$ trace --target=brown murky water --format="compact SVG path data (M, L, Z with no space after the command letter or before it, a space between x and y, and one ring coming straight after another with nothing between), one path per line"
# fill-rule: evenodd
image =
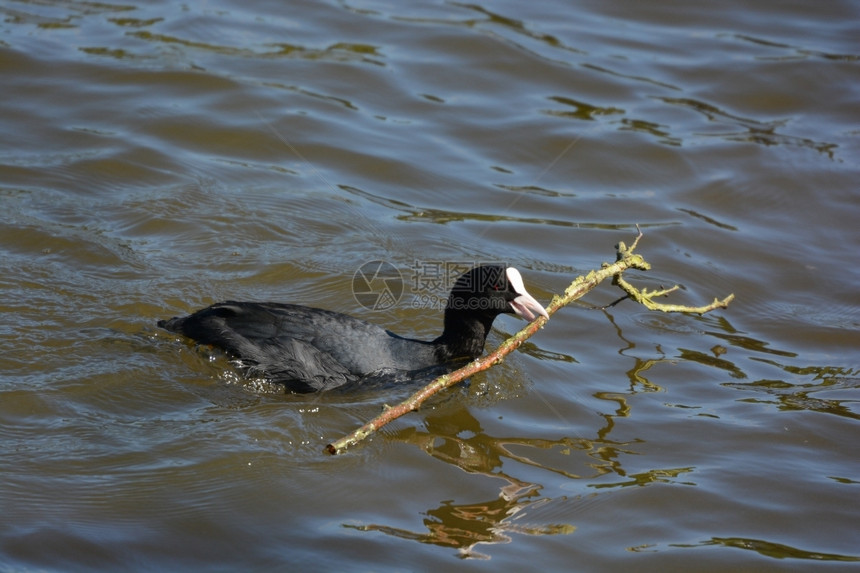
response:
M800 3L548 2L536 3L246 2L224 1L174 3L3 2L0 29L0 262L2 269L0 388L0 570L218 570L793 571L857 569L860 556L856 502L860 485L860 272L856 267L860 213L860 43L856 32L860 9L855 2ZM409 392L405 389L316 396L286 395L263 383L238 379L228 362L157 330L154 321L228 298L298 302L355 314L405 335L432 338L441 326L432 271L447 265L501 260L520 268L533 295L545 302L575 277L614 257L613 244L633 239L636 223L646 232L640 250L655 269L628 277L649 288L681 283L676 302L697 303L735 292L731 308L701 317L658 314L625 302L604 312L579 304L563 310L516 355L340 457L329 457L322 448ZM372 311L353 296L353 274L365 261L393 264L404 278L397 303ZM497 343L522 325L505 316L490 339ZM587 297L589 305L610 302L617 294L608 284Z

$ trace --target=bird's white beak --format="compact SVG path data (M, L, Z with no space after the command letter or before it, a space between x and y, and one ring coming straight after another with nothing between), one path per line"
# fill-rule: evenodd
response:
M510 285L519 295L513 300L510 303L516 315L520 316L530 322L534 320L536 314L544 317L548 319L549 315L541 304L526 291L522 278L518 270L512 267L506 268L506 275Z
M535 319L535 313L548 319L549 316L544 307L529 294L525 293L516 298L510 303L515 313L530 322Z

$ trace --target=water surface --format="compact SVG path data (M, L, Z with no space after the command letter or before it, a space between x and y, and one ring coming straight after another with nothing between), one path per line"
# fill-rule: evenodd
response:
M292 2L218 1L176 3L4 2L0 30L0 266L3 355L0 359L0 570L322 570L769 571L854 570L860 558L857 512L860 402L860 302L857 252L860 67L856 3L620 2ZM409 393L406 389L299 397L238 376L226 359L156 329L155 321L228 298L296 302L354 314L408 336L433 338L442 326L431 269L499 260L520 268L533 295L545 302L577 276L613 258L616 242L633 240L637 223L645 233L640 249L654 270L627 277L648 288L681 284L671 302L698 304L735 292L730 308L703 316L661 315L628 302L597 311L619 294L608 284L566 309L506 362L393 424L344 456L328 457L323 447ZM353 296L353 274L367 261L387 261L401 272L404 290L396 304L370 310ZM523 324L503 316L489 340L494 346Z

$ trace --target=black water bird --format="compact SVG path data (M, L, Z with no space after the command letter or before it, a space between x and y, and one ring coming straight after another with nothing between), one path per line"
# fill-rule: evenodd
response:
M446 302L443 333L434 341L423 341L401 337L383 328L348 315L321 309L291 304L226 301L212 305L187 316L158 321L158 326L202 343L220 348L233 358L251 375L261 375L296 392L315 392L378 379L409 380L414 373L478 357L483 352L486 338L494 320L500 313L512 313L531 321L537 315L548 317L546 310L526 291L521 275L515 268L496 265L482 265L474 268L457 279Z

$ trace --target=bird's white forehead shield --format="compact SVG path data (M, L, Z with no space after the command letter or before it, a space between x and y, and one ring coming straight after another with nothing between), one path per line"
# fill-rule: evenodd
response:
M525 288L524 283L522 277L520 273L517 269L509 266L506 270L506 274L507 280L509 284L513 289L513 290L519 294L528 294Z

